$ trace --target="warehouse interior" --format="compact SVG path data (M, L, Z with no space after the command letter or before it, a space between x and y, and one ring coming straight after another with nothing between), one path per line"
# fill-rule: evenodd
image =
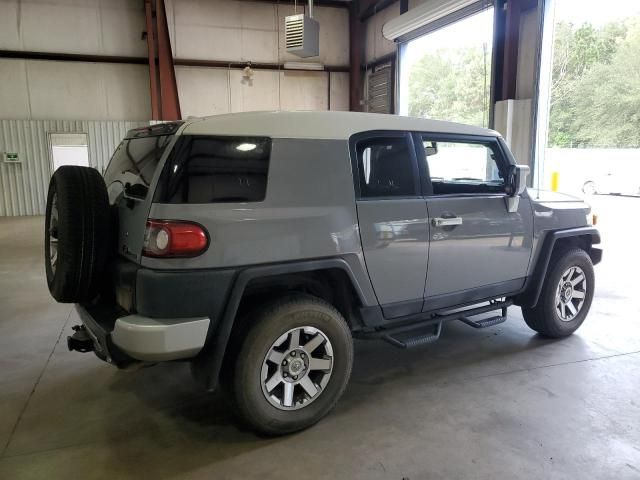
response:
M301 474L308 478L416 479L457 478L640 478L640 303L636 291L640 202L640 123L636 112L640 94L640 4L619 0L387 0L0 0L0 306L0 478L286 478ZM259 436L241 425L223 391L205 392L193 382L187 362L165 362L151 367L119 370L91 355L68 351L66 339L79 319L72 304L56 303L48 291L43 256L47 191L52 174L62 165L88 166L104 173L112 155L129 130L171 121L243 112L296 110L356 112L412 116L463 123L499 131L519 164L530 166L529 188L568 193L589 202L602 237L603 259L596 267L596 291L589 317L577 333L564 339L548 339L529 330L518 307L509 307L507 322L481 331L450 321L437 343L401 352L385 342L354 340L354 368L345 394L330 415L308 430L277 438ZM300 14L318 22L317 51L297 52L288 43L285 18Z

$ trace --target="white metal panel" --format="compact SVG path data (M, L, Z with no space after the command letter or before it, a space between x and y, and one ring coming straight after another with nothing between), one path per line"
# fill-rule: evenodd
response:
M86 133L88 137L89 157L89 164L101 171L105 168L113 151L129 129L139 127L148 123L137 121L80 121L58 120L0 120L0 152L18 153L21 162L12 164L0 162L0 216L43 215L45 210L46 197L51 171L51 164L48 133Z

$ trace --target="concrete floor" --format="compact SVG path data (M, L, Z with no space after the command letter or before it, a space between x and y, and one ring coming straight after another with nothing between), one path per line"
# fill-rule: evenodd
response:
M0 479L109 478L230 478L381 479L530 478L605 479L640 478L640 304L637 294L639 258L637 220L640 216L640 199L595 197L606 248L604 263L597 267L597 292L590 316L576 335L558 342L538 337L526 327L517 308L510 309L509 322L480 332L458 323L447 325L439 343L406 352L378 342L357 342L354 373L348 390L335 411L318 425L300 434L268 440L239 429L220 395L200 393L192 381L186 364L167 364L132 372L118 371L89 354L67 352L65 340L77 318L70 306L57 304L49 297L43 277L42 245L42 218L0 219Z

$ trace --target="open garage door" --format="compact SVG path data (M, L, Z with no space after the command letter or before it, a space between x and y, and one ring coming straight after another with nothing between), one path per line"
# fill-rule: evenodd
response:
M488 2L475 3L472 10L463 10L423 27L417 31L420 35L404 36L409 39L400 44L399 113L404 115L465 123L479 126L488 127L489 123L492 39L493 35L493 9Z

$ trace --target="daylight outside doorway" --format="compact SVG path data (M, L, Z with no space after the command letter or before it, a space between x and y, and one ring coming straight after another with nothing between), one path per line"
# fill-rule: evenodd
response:
M539 168L535 180L536 186L589 197L595 194L640 195L640 2L625 0L552 0L545 22L552 21L551 55L547 56L550 70L549 79L541 78L541 89L546 89L544 97L548 99L548 105L540 105L543 110L538 128L545 132L540 141L538 158Z
M491 54L493 31L493 8L489 7L485 10L410 41L401 46L399 114L459 122L488 128L489 118L491 66Z

